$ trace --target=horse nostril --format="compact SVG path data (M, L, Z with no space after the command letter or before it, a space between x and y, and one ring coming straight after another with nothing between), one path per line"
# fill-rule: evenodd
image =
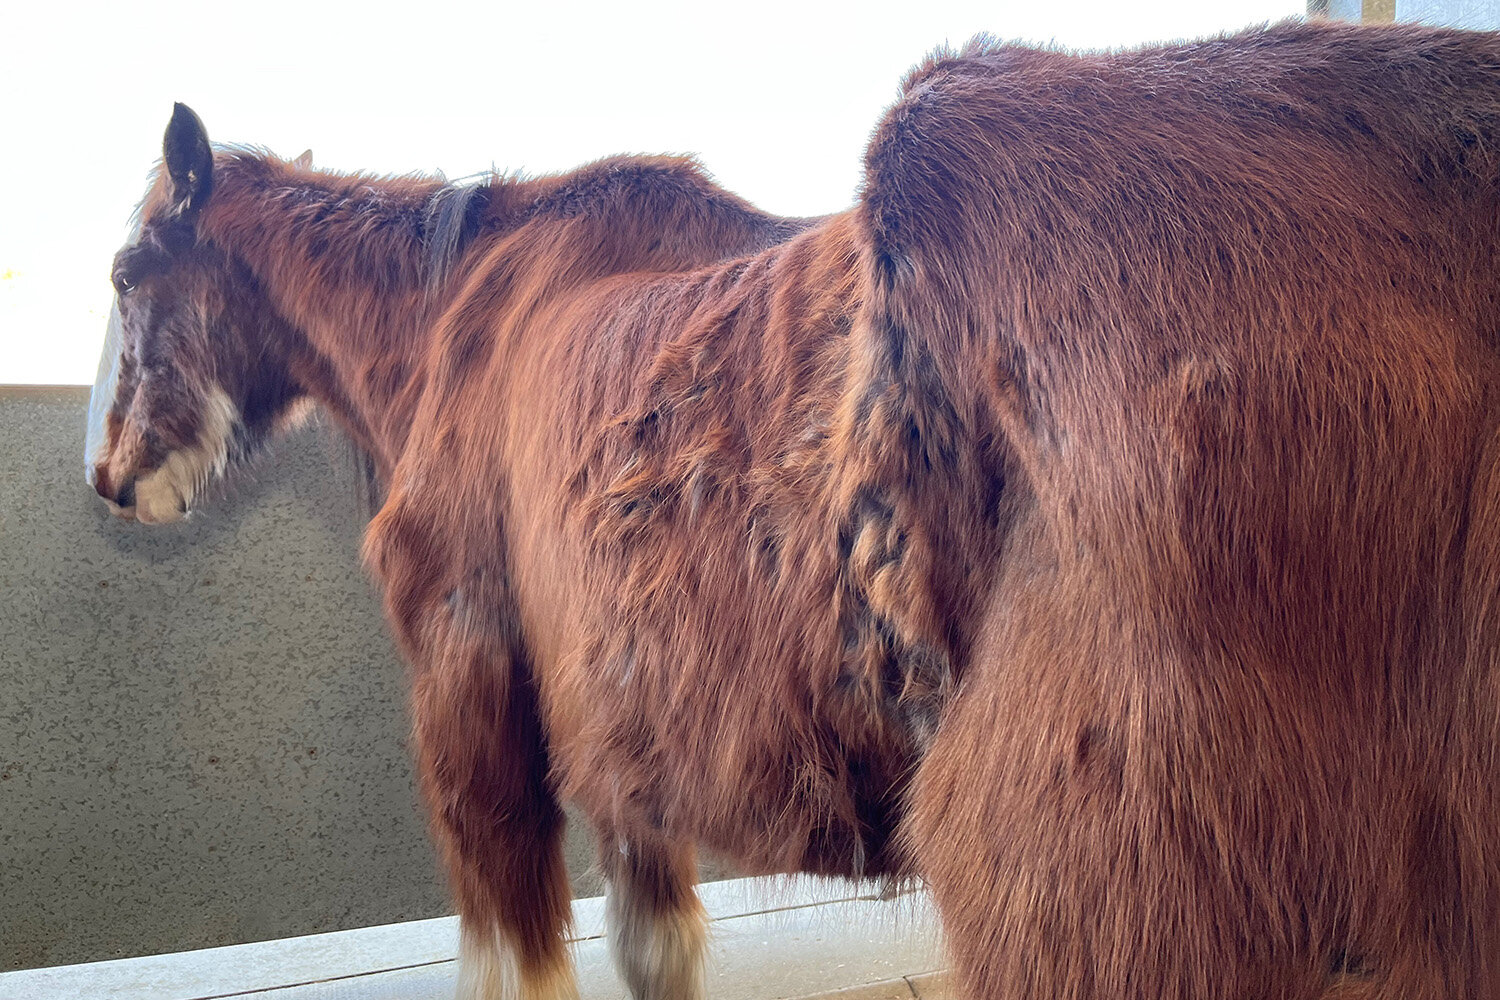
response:
M88 478L89 485L93 487L100 497L112 502L115 491L107 465L103 462L91 466Z
M135 479L130 479L121 486L113 500L120 507L124 508L133 507L135 504Z

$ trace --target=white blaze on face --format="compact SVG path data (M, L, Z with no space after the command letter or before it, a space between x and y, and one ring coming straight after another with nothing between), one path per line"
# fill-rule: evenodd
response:
M142 523L155 524L180 520L193 499L211 480L225 471L228 461L231 438L238 419L237 409L224 391L216 386L206 394L199 417L199 435L194 445L170 452L158 468L136 480L134 516Z
M94 484L96 466L107 458L108 444L106 429L106 418L114 403L122 349L122 324L117 297L112 303L104 344L90 397L85 448L86 477L90 485Z
M123 352L123 323L119 305L119 298L116 294L112 299L105 338L96 372L96 378L91 391L85 445L86 478L90 486L94 485L96 468L107 456L108 443L106 429L106 418L113 405L116 392L121 356ZM128 229L127 244L132 245L139 241L142 227L139 211Z

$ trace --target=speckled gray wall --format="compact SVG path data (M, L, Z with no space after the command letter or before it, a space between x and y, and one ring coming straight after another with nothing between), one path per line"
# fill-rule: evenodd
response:
M312 428L286 441L233 494L182 525L148 528L111 519L81 479L86 389L0 389L0 942L0 971L273 938L440 915L449 909L417 802L406 740L405 673L385 633L375 595L357 563L361 529L352 466L335 434ZM569 852L576 873L588 867L588 837L575 823Z

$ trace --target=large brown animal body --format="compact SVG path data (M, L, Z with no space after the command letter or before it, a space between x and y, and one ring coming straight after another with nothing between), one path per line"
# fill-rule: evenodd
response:
M1500 41L1476 33L1286 25L1188 45L1085 57L984 44L918 67L872 141L859 206L823 220L774 220L723 193L681 160L613 159L565 176L457 190L431 181L332 177L246 151L208 155L196 118L173 118L164 172L115 271L126 345L95 479L100 492L146 521L170 518L196 494L189 455L216 469L249 450L305 396L323 403L373 456L387 495L368 532L367 557L412 670L421 774L463 920L463 991L478 998L570 996L559 801L575 801L599 829L616 957L638 998L698 995L703 929L691 884L695 844L755 871L922 878L932 886L965 996L1085 1000L1500 997L1500 606L1500 453L1495 400L1500 294ZM152 354L215 360L150 374ZM231 415L221 446L205 409Z

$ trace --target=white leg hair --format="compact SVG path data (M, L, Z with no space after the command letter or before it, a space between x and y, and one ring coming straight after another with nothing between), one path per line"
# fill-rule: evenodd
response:
M707 918L694 892L688 888L689 905L667 909L657 906L632 889L627 880L621 879L608 882L606 894L606 926L612 957L634 1000L702 1000L706 992L704 977L707 942Z
M463 925L460 931L458 1000L578 1000L579 995L571 960L565 950L549 968L524 970L518 950L499 927L476 929Z

